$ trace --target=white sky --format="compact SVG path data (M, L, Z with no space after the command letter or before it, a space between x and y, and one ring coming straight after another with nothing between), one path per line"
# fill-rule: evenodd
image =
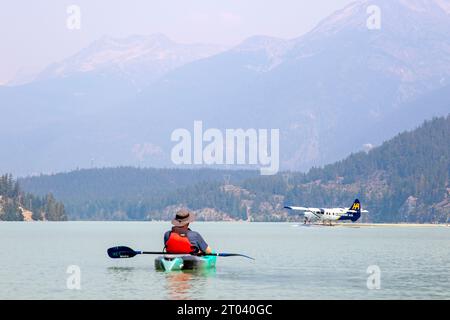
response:
M265 35L286 38L293 38L301 35L313 28L320 20L354 0L166 0L116 0L40 0L36 1L24 0L0 0L0 85L14 78L21 77L37 72L49 64L64 59L104 35L116 37L124 37L134 34L145 35L155 33L162 33L179 42L200 42L231 45L236 44L253 35ZM69 5L78 5L81 10L81 30L69 30L66 26L67 14L66 10Z

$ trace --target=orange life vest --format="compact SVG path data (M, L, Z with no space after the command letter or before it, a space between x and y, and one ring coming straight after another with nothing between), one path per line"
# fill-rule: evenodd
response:
M167 241L166 240L165 246L166 252L170 253L185 254L189 254L195 252L196 250L195 246L192 246L187 236L187 233L178 231L179 230L172 230Z

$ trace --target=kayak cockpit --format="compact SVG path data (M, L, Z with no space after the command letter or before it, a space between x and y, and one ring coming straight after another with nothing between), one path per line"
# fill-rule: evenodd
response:
M197 269L206 269L215 268L217 256L206 256L202 257L190 255L177 256L175 255L163 255L165 256L160 256L155 259L155 267L157 270L168 271L194 270Z

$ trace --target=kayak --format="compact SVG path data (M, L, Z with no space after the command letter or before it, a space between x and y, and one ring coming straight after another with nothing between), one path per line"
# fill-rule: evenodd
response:
M155 266L156 270L169 271L192 270L203 269L211 269L215 267L217 256L205 256L201 257L190 255L179 256L169 255L163 255L165 256L160 256L155 259Z

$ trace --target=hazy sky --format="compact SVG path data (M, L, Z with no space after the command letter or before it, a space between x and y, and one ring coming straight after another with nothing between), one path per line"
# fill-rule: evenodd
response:
M297 37L311 29L323 18L354 0L179 0L129 0L125 1L91 0L41 0L37 1L23 0L0 0L0 85L16 77L22 77L40 70L50 63L64 59L104 35L116 37L124 37L134 34L142 34L163 33L178 42L201 42L232 45L238 43L247 37L254 35L266 35L287 38ZM81 30L70 30L65 26L69 14L66 11L69 5L78 5L81 10Z

